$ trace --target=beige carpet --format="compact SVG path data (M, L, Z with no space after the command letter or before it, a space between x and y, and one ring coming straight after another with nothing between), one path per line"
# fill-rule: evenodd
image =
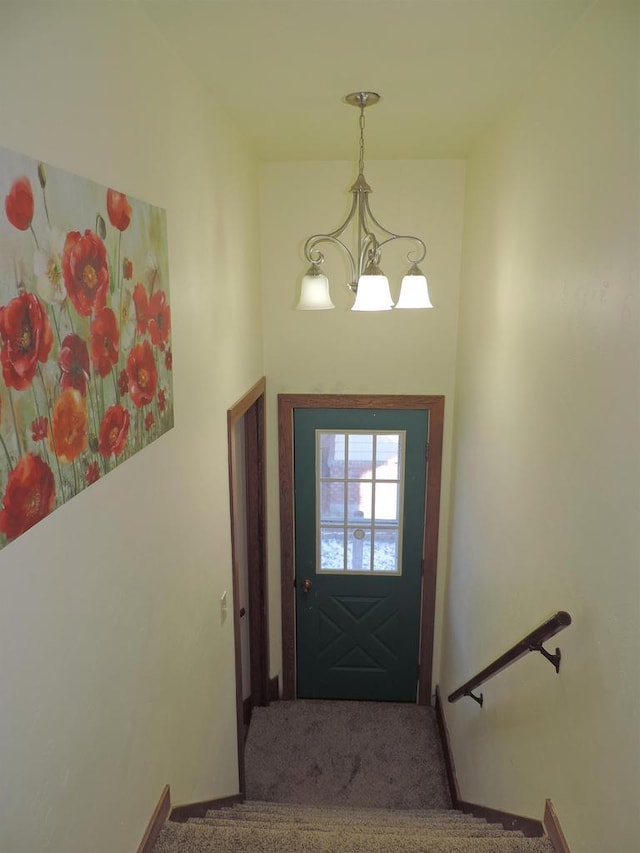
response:
M234 807L210 812L206 818L192 819L186 823L168 823L163 827L154 848L154 853L390 853L527 853L554 853L547 838L525 838L518 832L508 832L499 827L454 811L399 811L337 807L310 808L306 806L248 802Z
M447 808L451 806L434 709L410 704L308 700L298 700L291 702L276 702L267 707L256 707L253 712L245 753L247 799L294 803L416 809Z

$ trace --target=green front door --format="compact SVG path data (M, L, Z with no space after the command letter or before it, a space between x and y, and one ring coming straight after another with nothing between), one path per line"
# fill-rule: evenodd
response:
M426 451L428 436L428 412L424 410L296 409L294 415L295 551L297 650L297 693L298 697L416 702L420 625L421 578L425 508Z

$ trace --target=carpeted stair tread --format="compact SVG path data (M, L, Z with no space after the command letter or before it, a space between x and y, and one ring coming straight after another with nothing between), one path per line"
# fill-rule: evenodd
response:
M385 834L378 837L367 832L353 833L346 840L343 831L312 832L293 829L285 831L257 829L245 826L240 832L237 828L219 827L194 823L167 823L160 832L153 853L282 853L289 850L298 853L388 853L390 846L389 837ZM418 833L402 833L393 838L391 849L396 853L553 853L553 848L546 838L525 838L514 836L499 836L488 838L470 838L451 836L432 837Z
M481 829L488 828L493 830L502 828L500 824L496 823L491 824L484 821L444 819L436 820L417 819L410 821L378 820L363 818L354 818L351 822L345 818L336 820L330 819L326 820L307 818L286 817L282 816L276 819L268 819L267 817L251 816L244 817L231 815L218 817L207 815L198 817L197 820L212 823L219 823L226 822L231 825L243 823L250 825L267 824L273 826L283 826L289 824L304 827L324 826L328 824L333 827L344 827L348 829L354 825L365 827L385 827L390 830L399 830L442 828L452 830L456 827L471 829Z
M227 808L234 810L250 812L279 813L277 812L320 814L382 816L417 817L429 816L428 817L459 815L466 818L477 819L462 812L457 812L450 807L439 809L420 808L408 809L403 809L383 807L370 807L346 805L316 805L308 803L303 804L282 802L246 800Z
M440 812L422 811L405 812L397 810L359 809L340 808L328 809L291 806L271 809L237 807L207 811L205 818L258 821L268 821L325 822L329 820L335 824L348 824L357 821L361 823L379 823L387 825L405 826L441 823L449 824L453 822L472 824L487 825L486 821L458 811L450 810Z
M386 816L401 819L415 817L425 817L434 818L439 816L446 817L457 816L467 819L478 820L471 815L448 808L436 809L421 808L411 809L405 809L378 807L359 807L347 805L323 805L282 803L278 802L246 800L225 808L230 811L236 811L250 813L287 813L321 815L382 817ZM220 810L212 809L212 814Z
M231 824L245 822L252 824L268 823L274 826L289 824L300 826L339 826L348 828L354 826L376 826L403 829L425 829L441 827L451 829L455 827L480 829L489 827L493 832L503 829L499 824L490 824L486 821L454 810L434 815L428 814L407 816L390 811L383 813L369 814L364 810L355 811L349 810L324 812L319 809L314 813L293 809L282 811L257 812L235 809L228 810L213 810L197 820L212 822L227 821Z
M295 820L274 822L266 821L239 821L230 819L202 818L191 818L189 822L221 828L234 828L240 832L244 829L259 829L267 831L275 830L285 832L292 830L299 830L303 832L341 832L344 838L364 832L377 837L384 835L391 841L395 841L399 836L406 836L410 833L423 836L440 836L491 837L508 833L498 824L470 825L464 822L458 823L453 822L416 825L410 827L390 826L380 823L364 824L360 822L336 824L332 821L320 822L308 822ZM521 837L521 833L515 832Z

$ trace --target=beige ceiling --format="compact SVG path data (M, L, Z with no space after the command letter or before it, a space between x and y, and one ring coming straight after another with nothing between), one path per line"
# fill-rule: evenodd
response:
M465 156L477 135L517 98L523 86L564 38L593 0L138 0L141 7L254 143L259 156L265 160L351 159L357 147L357 111L341 101L351 91L372 90L381 93L384 100L367 111L366 158L417 158Z

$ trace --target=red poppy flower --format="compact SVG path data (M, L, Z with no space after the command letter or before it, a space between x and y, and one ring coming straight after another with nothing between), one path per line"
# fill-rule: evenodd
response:
M133 272L133 266L132 262L129 258L125 258L123 262L123 278L126 280L131 280Z
M15 228L24 231L30 227L32 221L34 210L34 200L32 188L29 179L25 177L21 177L14 182L9 193L5 199L5 209L8 220Z
M87 446L87 416L85 404L79 391L72 388L66 388L61 394L54 407L52 415L52 436L50 442L51 448L62 462L72 462Z
M78 232L69 232L66 238L62 258L63 275L68 294L80 316L87 316L105 306L109 285L109 275L106 248L101 238L94 232L88 229L82 235Z
M88 350L85 341L76 334L66 336L62 342L58 363L61 370L60 384L63 389L74 388L80 392L82 396L86 396L90 370Z
M132 349L127 362L127 367L129 379L129 392L134 405L139 408L151 402L155 394L157 383L157 373L152 350L148 341L144 341Z
M146 430L149 431L153 425L155 420L153 412L149 411L145 416L144 425Z
M85 482L90 485L96 482L100 477L99 466L97 462L92 462L88 467L85 476Z
M164 345L168 340L170 329L170 309L166 301L165 291L159 290L151 296L148 309L149 317L148 327L152 343L156 345Z
M130 223L132 210L125 194L116 191L112 189L108 189L107 194L107 212L112 225L120 231L126 230Z
M171 371L172 369L172 352L170 348L168 348L165 353L165 366L167 370Z
M159 388L157 398L159 412L164 412L166 405L166 397L164 389L160 389Z
M97 313L90 326L91 342L91 359L94 367L102 377L108 375L111 367L117 363L119 355L119 332L116 318L114 312L109 308L103 308Z
M147 293L143 285L139 282L135 287L133 293L133 298L136 314L136 329L138 334L143 334L147 331L149 305Z
M53 510L55 503L55 482L51 469L38 455L26 454L19 461L14 469L9 473L0 516L0 529L9 540L13 540L44 518Z
M118 388L120 396L122 397L126 395L128 390L128 373L124 368L120 373L118 380Z
M0 336L2 340L2 349L0 355L4 380L8 386L21 390L29 387L37 370L38 362L46 362L53 343L53 335L46 312L35 294L23 293L13 299L5 306L0 308Z
M130 421L130 416L128 410L120 405L113 405L106 410L100 426L99 437L99 451L102 456L107 457L114 455L118 455L123 451L129 431Z
M48 429L49 425L47 417L42 416L33 420L31 426L32 434L32 438L34 442L40 441L46 439L48 435Z

